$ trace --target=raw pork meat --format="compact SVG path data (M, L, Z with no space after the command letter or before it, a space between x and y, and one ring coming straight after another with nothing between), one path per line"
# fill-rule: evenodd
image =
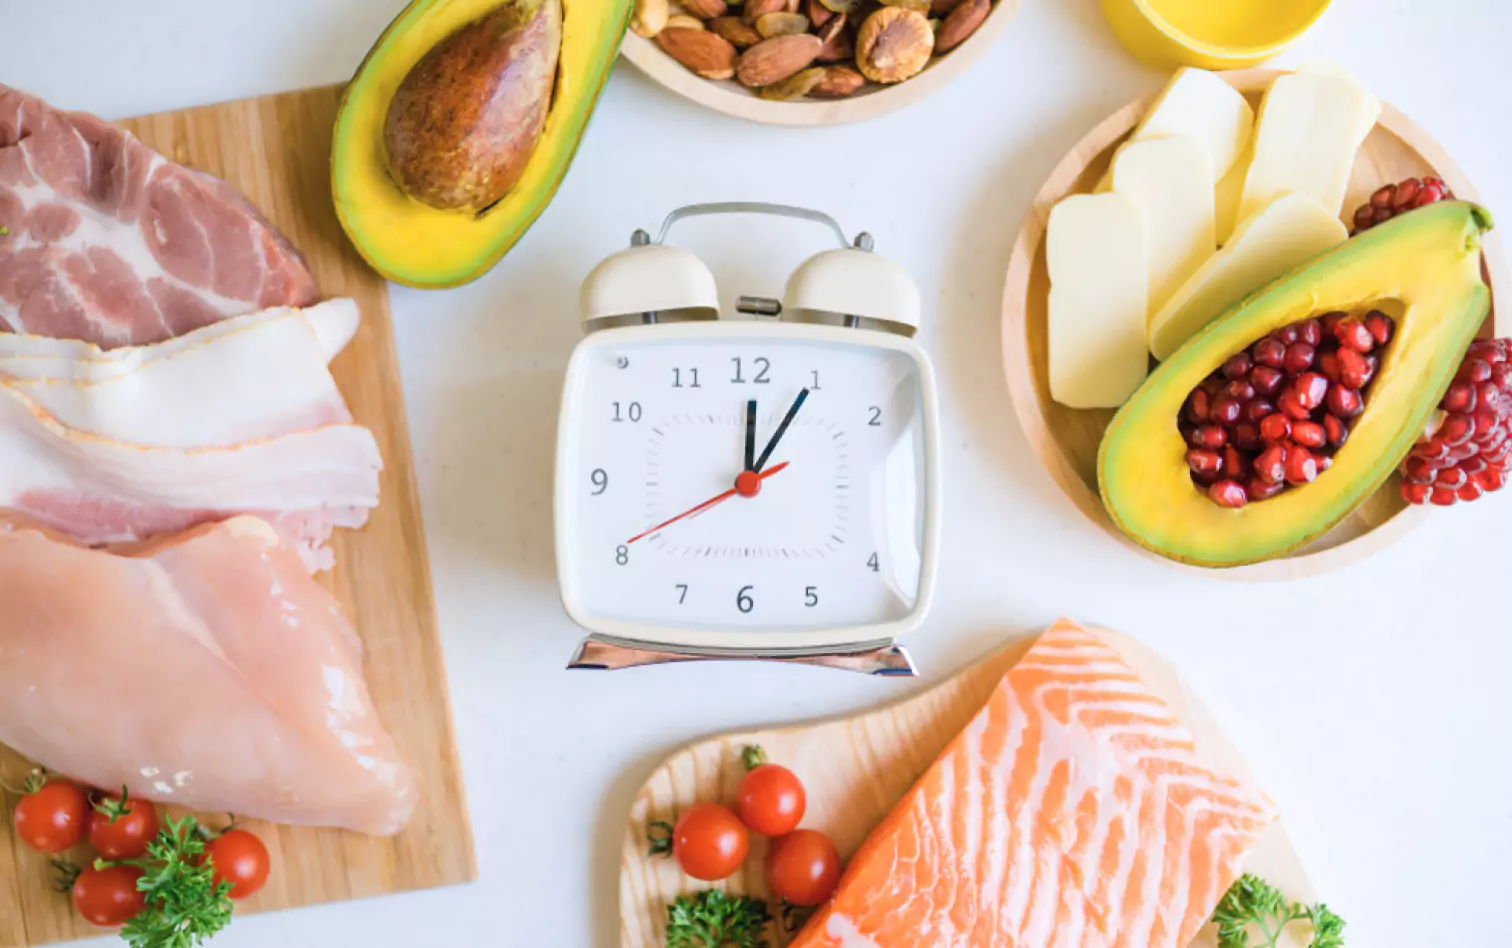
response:
M236 518L121 555L76 546L19 522L0 523L0 740L50 769L97 787L127 787L133 796L201 811L234 813L289 824L340 827L383 836L403 827L418 801L413 777L374 709L362 674L360 642L334 602L260 519Z
M270 307L308 305L317 299L316 283L298 252L238 191L219 179L170 162L125 131L88 114L63 112L19 91L0 85L0 223L10 234L0 237L0 328L37 335L85 340L106 348L149 343L185 333L230 316Z

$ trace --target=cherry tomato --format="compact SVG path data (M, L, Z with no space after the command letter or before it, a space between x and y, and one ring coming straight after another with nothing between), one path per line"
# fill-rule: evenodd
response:
M145 907L144 894L137 890L137 882L144 874L142 869L130 866L111 866L101 869L90 867L83 870L75 881L72 891L73 901L78 914L92 924L101 927L112 927L122 925L142 912Z
M717 804L704 803L694 805L685 811L676 823L673 835L673 853L683 871L694 878L704 881L717 881L728 877L740 867L748 854L749 840L747 829L730 810Z
M39 852L50 854L61 852L79 843L85 835L88 800L84 791L70 782L53 779L25 794L16 806L13 821L18 837L29 847Z
M795 774L786 768L775 764L762 764L746 773L738 786L736 812L749 829L764 836L780 837L796 829L804 814L806 806L806 794L803 786Z
M254 834L246 830L232 829L206 845L207 856L212 865L215 884L229 881L232 885L229 895L231 899L244 899L258 892L266 883L270 870L270 856L263 842Z
M765 866L767 884L774 894L796 906L816 906L828 899L838 884L841 868L839 855L833 843L821 832L804 829L795 831L774 841L769 849Z
M148 846L156 837L159 831L159 819L155 808L150 802L127 798L123 804L121 796L109 795L104 797L91 808L87 816L87 832L90 845L102 857L108 860L136 859L144 854Z

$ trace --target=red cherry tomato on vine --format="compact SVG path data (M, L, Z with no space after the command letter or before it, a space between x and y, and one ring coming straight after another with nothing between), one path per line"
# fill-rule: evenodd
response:
M107 795L93 806L87 815L87 832L90 845L102 857L108 860L136 859L144 854L148 846L157 836L160 826L156 809L150 802L128 798L123 802L119 795Z
M144 894L137 890L137 881L144 874L142 869L130 866L112 866L101 869L87 868L80 873L72 888L72 897L77 912L86 920L99 927L112 927L122 925L142 912L145 907Z
M228 897L239 900L249 897L264 887L270 872L270 858L267 848L255 834L245 830L232 829L207 844L206 855L213 867L214 883L228 882L233 885Z
M801 781L787 768L774 764L762 764L746 773L738 786L736 812L750 830L768 837L779 837L792 832L801 822L806 806L806 794Z
M54 854L70 848L80 842L85 835L88 806L87 794L77 786L67 781L52 779L43 783L29 780L27 791L15 808L13 822L17 835L25 845L41 853Z
M673 853L679 865L689 876L704 881L717 881L732 875L745 860L749 849L749 836L746 828L730 810L717 804L703 803L688 808L678 820L673 832Z
M773 894L796 906L816 906L828 899L838 884L841 868L839 855L833 843L821 832L806 829L795 831L774 841L769 849L765 866L767 883Z

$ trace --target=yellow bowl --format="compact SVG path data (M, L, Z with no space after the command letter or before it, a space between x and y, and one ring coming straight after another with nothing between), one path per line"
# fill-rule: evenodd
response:
M1101 0L1104 13L1115 34L1129 50L1147 62L1165 68L1188 66L1217 70L1250 67L1278 53L1302 36L1326 10L1332 0Z

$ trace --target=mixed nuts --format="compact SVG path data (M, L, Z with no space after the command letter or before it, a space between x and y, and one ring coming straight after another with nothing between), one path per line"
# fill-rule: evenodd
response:
M936 57L957 48L981 26L991 11L992 0L675 0L638 0L631 28L640 36L654 38L663 51L697 75L710 79L734 79L765 99L783 101L803 98L834 99L851 96L872 84L894 84L916 76Z

